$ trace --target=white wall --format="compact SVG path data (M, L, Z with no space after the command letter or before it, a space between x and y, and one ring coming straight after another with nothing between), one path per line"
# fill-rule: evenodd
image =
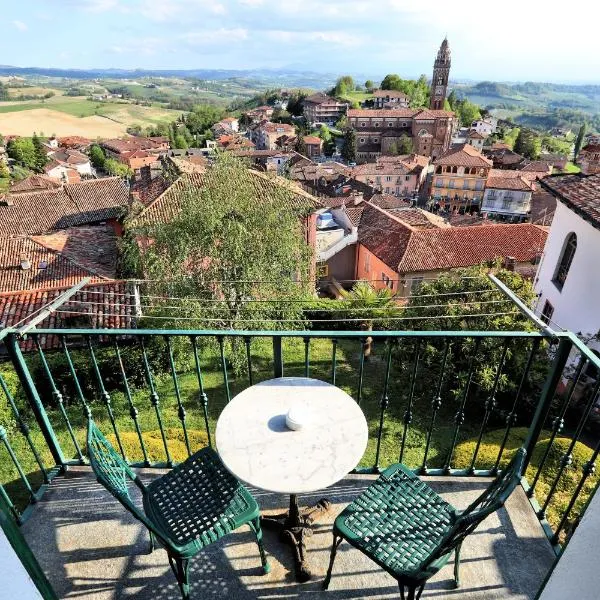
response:
M598 566L598 556L600 556L600 537L598 533L600 529L600 493L597 493L592 500L586 512L554 569L538 600L597 600L600 595L600 570Z
M536 291L541 294L538 303L538 314L543 309L546 299L554 306L553 321L562 327L582 335L596 334L600 328L600 231L558 201L556 210L535 282ZM561 291L552 281L567 237L573 231L577 236L577 248L566 280Z
M5 535L3 530L0 527L0 600L41 600L42 597L32 580L17 556Z
M481 210L482 212L513 215L525 215L531 210L531 192L525 192L512 190L492 189L489 188L485 190ZM503 206L503 202L506 197L511 198L509 206L505 209Z

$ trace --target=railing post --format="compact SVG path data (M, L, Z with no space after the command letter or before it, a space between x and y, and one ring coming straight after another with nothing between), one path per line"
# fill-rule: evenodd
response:
M283 377L283 366L282 343L282 337L274 335L272 339L273 347L274 373L274 377L277 378Z
M558 385L561 379L573 345L570 339L566 337L561 337L559 343L554 360L547 377L531 424L524 445L527 452L523 469L523 476L529 464L534 450L547 417Z
M56 464L64 468L66 461L58 440L44 408L30 373L18 344L17 335L11 334L4 340L9 355L21 384L29 402L30 406L51 453Z

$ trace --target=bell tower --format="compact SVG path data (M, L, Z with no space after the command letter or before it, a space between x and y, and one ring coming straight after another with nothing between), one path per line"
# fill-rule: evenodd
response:
M451 64L451 55L447 39L446 37L442 43L438 52L434 65L430 94L430 109L437 110L443 110L446 96Z

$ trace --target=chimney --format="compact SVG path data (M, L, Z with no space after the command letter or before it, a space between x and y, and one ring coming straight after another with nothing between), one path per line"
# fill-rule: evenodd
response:
M140 192L138 191L131 191L130 194L130 200L131 204L138 203L142 202L141 201Z
M22 270L30 270L31 268L31 263L27 256L25 254L21 254L20 257L20 265Z
M140 181L143 186L146 187L150 184L152 180L151 173L151 169L149 165L147 165L140 168Z
M504 258L504 263L503 265L506 270L514 272L515 270L516 259L514 257L508 256Z

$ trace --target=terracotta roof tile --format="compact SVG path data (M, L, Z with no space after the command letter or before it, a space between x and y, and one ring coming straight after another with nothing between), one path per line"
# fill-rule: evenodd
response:
M434 165L464 166L469 167L490 167L493 165L492 161L486 158L477 150L472 146L468 144L463 144L465 145L450 149L437 159L434 161Z
M428 228L419 230L402 222L396 215L366 203L359 226L359 242L390 267L401 273L441 270L470 266L499 257L512 256L519 262L529 261L540 255L543 249L548 232L542 228L530 224L498 225L486 225L467 227Z
M501 175L499 176L489 176L486 182L486 188L495 189L501 189L523 191L533 191L535 188L534 184L528 179L524 177L505 177ZM499 172L504 173L504 170Z
M388 90L378 89L373 92L373 97L379 97L384 98L388 97L393 98L403 98L409 100L409 96L402 92L397 90Z
M410 208L411 204L410 202L392 195L386 194L382 194L378 193L373 195L369 201L369 202L378 207L387 210L398 208Z
M12 194L36 191L57 189L61 187L61 183L53 178L41 175L32 175L27 178L13 184L10 188L10 193Z
M189 187L202 188L205 184L206 174L192 173L186 173L181 175L177 181L129 223L133 228L150 226L169 221L179 212L180 208L178 197L180 192ZM273 178L248 168L247 172L255 188L257 195L257 199L263 200L268 197L273 188L278 186L286 188L290 191L290 203L293 208L306 210L319 208L323 205L318 199L305 192L293 183L280 177Z
M549 191L560 201L582 217L591 222L594 227L600 228L600 174L585 176L578 174L567 175L551 176L541 180L542 187Z
M109 281L111 282L91 283L78 292L59 310L54 312L37 326L41 328L63 329L73 327L81 327L83 320L88 328L124 329L135 326L135 308L130 295L132 291L131 284L123 281ZM66 286L23 292L0 293L0 327L12 327L58 297L72 286ZM44 349L54 349L59 347L58 336L40 336L40 343ZM34 341L30 337L21 343L21 348L26 351L34 350ZM76 313L90 313L81 315Z

